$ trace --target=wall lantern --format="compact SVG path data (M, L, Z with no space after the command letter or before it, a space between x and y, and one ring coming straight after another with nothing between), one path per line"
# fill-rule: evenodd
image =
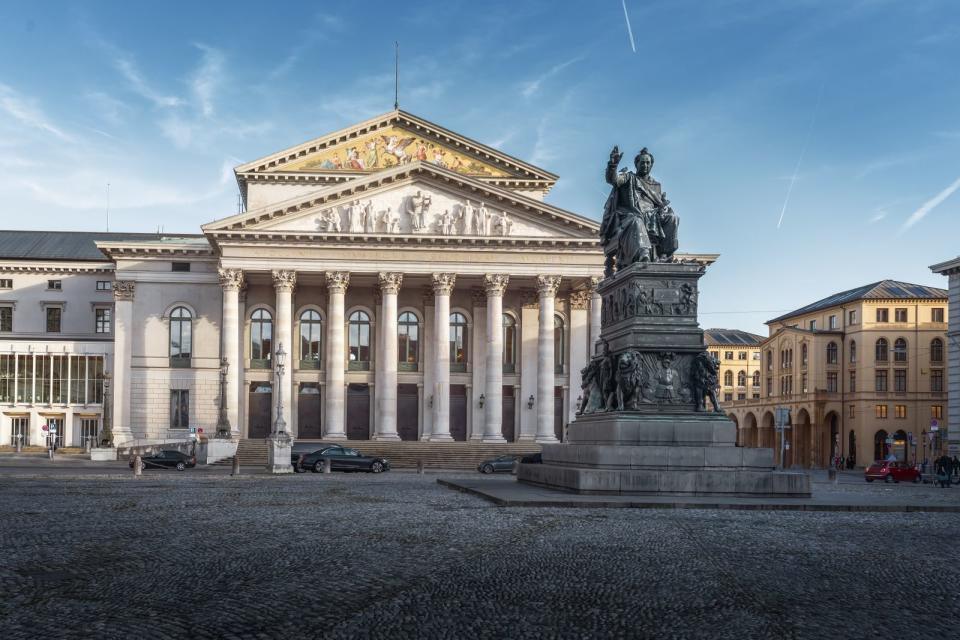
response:
M485 397L483 393L482 392L479 397L479 407L483 409L485 401Z
M527 402L528 409L532 409L533 408L535 403L535 399L533 395L531 394L528 399Z

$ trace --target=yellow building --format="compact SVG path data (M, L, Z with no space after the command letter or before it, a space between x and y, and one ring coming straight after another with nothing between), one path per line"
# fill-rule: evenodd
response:
M921 461L941 442L937 435L946 428L947 402L946 370L947 290L889 280L884 280L828 297L767 322L770 335L759 344L762 388L759 395L725 403L725 409L738 426L738 443L744 446L774 447L779 458L779 441L774 427L776 406L790 407L792 427L786 433L785 466L824 467L836 456L853 456L858 466L893 455L902 460Z
M707 346L711 354L720 364L718 379L720 386L718 397L724 404L737 400L760 399L762 386L761 361L761 352L760 345L765 337L736 329L705 329L704 335Z

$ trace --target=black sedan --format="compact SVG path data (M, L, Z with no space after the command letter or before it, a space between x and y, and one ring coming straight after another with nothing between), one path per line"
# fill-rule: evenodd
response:
M521 456L511 455L502 455L497 457L485 460L478 465L478 469L481 473L488 474L498 472L510 472L513 468L515 461L519 460Z
M187 468L192 468L196 466L196 457L174 450L165 450L151 456L143 456L141 459L145 468L174 468L181 471ZM135 457L130 459L129 466L133 468Z
M316 473L323 472L324 460L330 459L332 471L368 471L374 473L379 473L389 470L389 462L386 458L363 456L358 450L334 445L323 447L308 453L292 455L292 461L295 471L300 472L309 469Z

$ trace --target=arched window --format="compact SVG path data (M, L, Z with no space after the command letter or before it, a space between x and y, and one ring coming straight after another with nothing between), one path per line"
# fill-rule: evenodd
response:
M256 309L251 315L251 347L250 354L252 368L269 368L272 357L272 315L266 309Z
M563 319L559 316L554 316L554 355L555 373L562 374L564 370L565 358L565 327Z
M371 339L371 330L370 317L366 312L357 310L350 314L349 321L349 370L369 370Z
M766 353L767 357L767 370L772 372L773 368L773 355L772 350L768 350Z
M753 386L759 393L759 389L761 385L761 375L759 371L755 371L753 375Z
M449 350L450 366L452 371L465 371L466 367L468 350L468 342L467 319L462 313L456 312L452 312L449 317L450 322L449 333Z
M894 344L894 362L907 362L907 345L906 340L902 338L898 338Z
M321 361L322 331L322 323L320 314L314 310L305 310L300 317L300 369L319 369Z
M885 338L881 338L876 341L875 352L875 360L879 362L884 362L888 361L888 342Z
M737 373L737 385L744 388L747 384L747 373L742 370Z
M855 341L851 340L849 348L849 360L851 364L856 363L857 361L857 347Z
M404 312L399 315L398 322L398 361L400 370L414 371L418 370L419 354L419 324L417 316L411 312Z
M192 353L192 313L183 306L174 308L170 314L169 355L170 367L189 367Z
M826 350L827 364L838 364L838 348L836 343L831 341L827 346Z
M733 372L729 370L724 373L724 386L733 386Z
M801 362L802 366L806 366L808 362L808 347L805 342L801 347Z
M931 362L943 362L944 357L943 344L943 340L936 338L931 341L930 352L930 358Z
M516 358L517 352L516 348L517 338L517 330L516 321L513 316L506 314L502 314L503 344L503 373L514 373L516 369Z

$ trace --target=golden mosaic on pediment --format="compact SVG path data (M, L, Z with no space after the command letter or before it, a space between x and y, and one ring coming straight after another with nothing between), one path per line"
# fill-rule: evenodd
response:
M488 177L506 177L510 174L497 167L480 161L470 156L412 133L399 127L389 127L328 148L291 163L281 165L278 169L282 171L320 171L324 172L347 171L374 171L386 169L418 160L452 170L465 175Z

